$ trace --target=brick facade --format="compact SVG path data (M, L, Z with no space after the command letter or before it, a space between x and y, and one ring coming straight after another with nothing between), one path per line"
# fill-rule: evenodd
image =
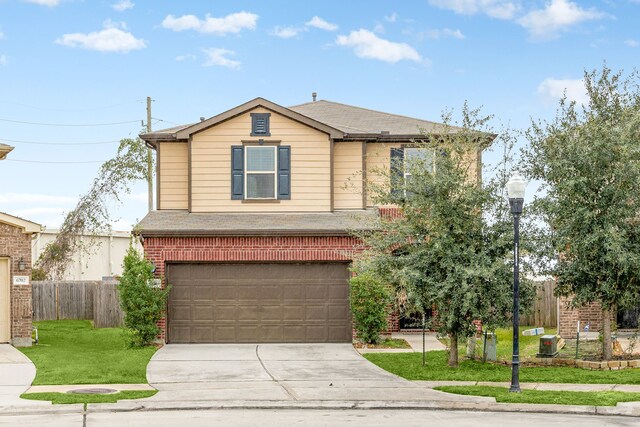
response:
M577 322L580 321L581 328L581 332L584 331L584 326L589 324L589 332L599 332L602 328L602 311L601 306L598 302L591 303L583 307L577 308L570 308L571 299L566 297L559 297L560 308L558 333L564 338L568 338L575 339L577 335ZM611 316L611 321L612 329L614 329L616 324L616 311L612 309Z
M354 254L362 250L359 239L349 236L288 236L270 237L266 236L246 237L146 237L143 242L145 257L156 265L155 276L164 279L166 263L179 262L295 262L318 261L351 261ZM159 324L161 331L160 339L164 341L166 337L166 326L164 318Z
M30 281L28 285L13 285L13 276L31 276L31 234L24 233L22 228L3 223L0 223L0 257L5 257L9 258L10 268L10 280L11 334L12 344L19 346L31 346L32 320L32 290ZM20 272L18 264L21 258L26 265L26 269Z

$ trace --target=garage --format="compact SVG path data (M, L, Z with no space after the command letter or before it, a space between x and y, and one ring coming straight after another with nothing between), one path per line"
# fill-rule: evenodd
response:
M290 343L319 342L351 342L352 332L348 293L348 263L204 263L166 264L167 282L171 287L168 305L167 326L167 343Z

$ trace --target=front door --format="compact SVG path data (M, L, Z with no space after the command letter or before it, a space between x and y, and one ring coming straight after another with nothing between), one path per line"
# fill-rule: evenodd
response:
M10 332L11 328L10 319L10 289L9 258L0 258L0 343L6 343L10 342L11 335Z

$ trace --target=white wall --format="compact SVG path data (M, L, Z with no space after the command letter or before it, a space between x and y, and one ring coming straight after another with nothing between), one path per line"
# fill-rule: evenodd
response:
M127 232L113 231L109 234L94 236L82 236L81 239L86 250L82 250L75 254L66 274L63 280L101 280L103 276L121 275L123 270L122 265L124 257L131 241L131 234ZM50 229L36 235L32 243L32 261L34 265L47 244L55 240L58 230ZM141 254L143 251L138 239L134 238L134 246Z

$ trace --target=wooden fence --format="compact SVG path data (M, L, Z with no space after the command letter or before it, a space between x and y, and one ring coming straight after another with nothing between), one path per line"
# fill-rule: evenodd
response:
M96 327L113 327L122 325L123 315L120 306L116 283L103 283L99 281L33 281L32 286L33 292L32 296L33 314L33 321L46 320L71 319L93 320Z
M554 280L536 283L536 299L535 297L533 308L529 314L520 317L520 325L540 327L556 328L558 320L558 298L554 296L555 284Z

